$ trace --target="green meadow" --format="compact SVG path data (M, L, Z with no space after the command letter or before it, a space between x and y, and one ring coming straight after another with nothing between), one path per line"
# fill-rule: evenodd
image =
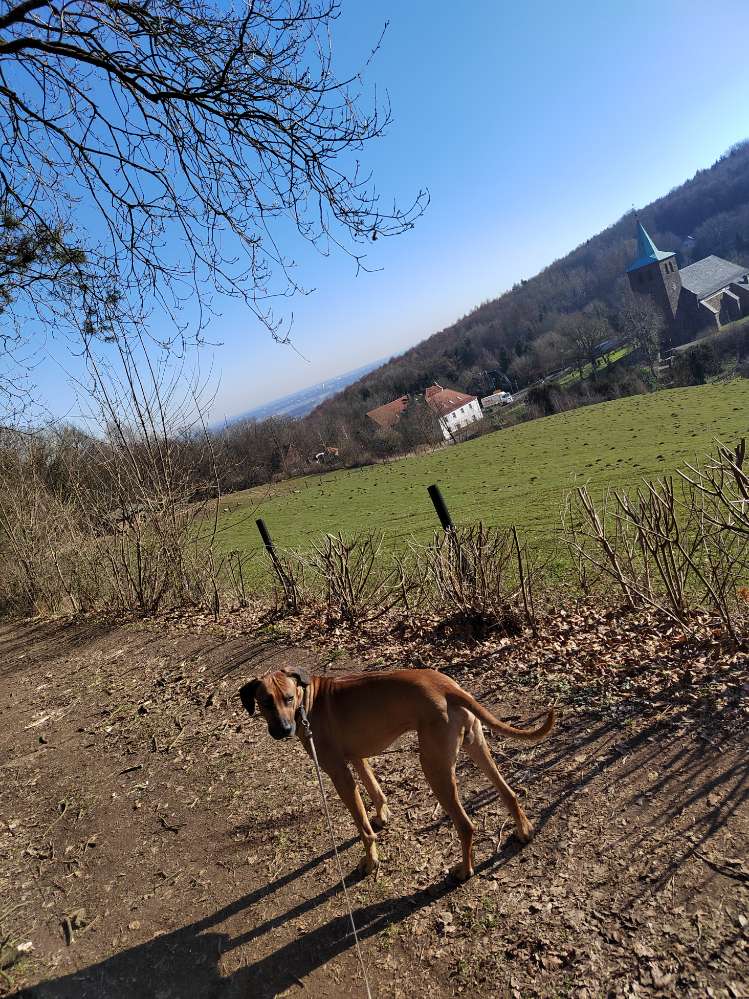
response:
M408 536L426 542L439 524L427 493L427 485L439 483L456 525L483 520L487 525L517 525L529 542L552 556L556 550L564 494L577 484L586 484L593 490L634 487L644 478L662 476L708 452L717 438L729 444L749 434L749 379L666 391L608 402L541 419L428 454L363 468L310 476L234 494L222 499L219 538L223 548L249 551L261 548L254 518L263 516L278 547L308 548L315 537L328 532L384 531L388 545L403 545Z

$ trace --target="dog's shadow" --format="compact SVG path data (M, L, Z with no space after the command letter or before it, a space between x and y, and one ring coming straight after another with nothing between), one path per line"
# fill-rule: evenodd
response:
M198 999L271 998L303 980L318 968L355 946L340 884L333 885L288 910L258 923L253 920L253 907L332 857L330 850L293 871L204 918L179 929L122 952L78 972L54 979L17 994L17 999ZM360 941L365 941L461 887L452 878L446 877L436 883L408 894L353 908L353 916ZM290 921L302 917L336 896L340 914L232 973L223 976L219 964L222 955L249 944ZM477 875L502 866L519 851L519 844L510 839L504 849L476 866ZM248 930L235 936L215 929L230 918L241 914L247 917ZM354 872L346 876L347 885L354 885L360 877ZM351 839L338 847L343 850L358 841Z

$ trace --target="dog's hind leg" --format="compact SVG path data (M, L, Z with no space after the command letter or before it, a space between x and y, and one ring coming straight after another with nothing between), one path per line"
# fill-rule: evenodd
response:
M463 748L477 766L489 779L499 793L515 822L518 839L523 843L529 842L533 833L533 827L524 812L514 792L502 777L493 759L485 738L481 722L475 716L472 723L467 730Z
M421 765L427 780L440 804L452 821L460 838L462 850L462 862L451 870L452 876L463 882L473 875L472 847L474 828L460 801L455 776L455 765L462 735L462 728L451 724L425 727L419 730L419 748Z
M362 782L375 809L376 817L372 824L374 829L384 828L387 824L389 819L389 811L386 798L378 782L369 762L366 758L352 760L353 765Z
M358 788L346 763L342 761L334 765L325 767L341 799L350 811L356 825L365 850L365 856L360 865L360 869L365 873L369 874L376 870L379 865L379 858L376 845L377 836L371 826Z

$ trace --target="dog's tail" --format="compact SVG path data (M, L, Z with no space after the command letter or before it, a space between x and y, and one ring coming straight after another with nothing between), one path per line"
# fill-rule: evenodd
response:
M469 710L495 732L510 738L532 743L538 742L545 738L555 725L556 713L553 706L549 709L547 717L540 727L533 729L520 729L500 721L471 695L460 688L447 693L447 699L458 703Z

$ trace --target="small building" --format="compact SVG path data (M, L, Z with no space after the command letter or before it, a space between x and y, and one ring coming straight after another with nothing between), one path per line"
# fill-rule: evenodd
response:
M409 398L406 394L397 399L368 411L366 415L381 429L392 429L397 423L408 405Z
M334 462L339 458L339 449L335 446L326 446L314 455L314 461L320 464L326 464Z
M513 402L513 396L507 391L499 390L481 399L481 405L483 409L490 409L498 406L507 405Z
M443 436L447 440L451 440L458 431L483 418L483 414L477 397L460 392L456 390L446 389L436 383L428 387L424 395L426 403L438 417Z
M749 271L742 265L711 255L680 269L674 251L663 251L658 249L642 224L638 222L637 233L637 255L627 268L630 287L635 293L646 295L653 299L662 311L676 340L686 340L704 328L718 329L726 323L749 314Z

